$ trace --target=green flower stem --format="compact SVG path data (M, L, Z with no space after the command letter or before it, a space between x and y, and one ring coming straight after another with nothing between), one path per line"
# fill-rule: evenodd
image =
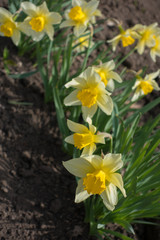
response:
M126 57L124 57L116 64L115 69L119 67L132 53L137 49L135 48L134 48L126 55L124 56Z

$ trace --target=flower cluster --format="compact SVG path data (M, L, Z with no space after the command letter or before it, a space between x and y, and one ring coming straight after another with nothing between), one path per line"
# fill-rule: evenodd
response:
M116 186L120 189L126 198L126 195L121 175L115 172L123 166L123 163L121 158L121 154L108 154L103 157L96 155L92 155L96 149L96 143L105 144L105 137L112 137L108 134L99 132L96 135L96 127L92 125L92 118L96 112L98 107L109 116L112 112L113 108L113 102L110 96L112 91L114 90L114 84L113 80L120 82L122 82L121 77L114 71L115 65L114 61L112 60L97 66L89 67L76 78L73 79L64 86L67 88L71 87L76 88L64 100L64 104L67 106L72 106L81 105L83 118L88 123L89 129L84 125L68 120L67 123L69 129L74 133L65 139L66 142L74 145L77 149L82 150L81 156L63 163L66 169L71 173L80 178L76 191L75 202L80 202L86 199L93 194L97 194L101 196L105 205L109 210L113 210L118 200Z
M0 36L11 37L15 45L19 44L21 32L25 33L27 36L31 36L34 41L39 41L43 38L46 33L51 41L53 39L54 33L54 29L53 25L61 23L62 18L60 14L56 12L50 12L45 1L39 6L27 1L21 3L20 9L27 15L23 22L16 22L16 13L13 15L7 10L1 7L0 10ZM99 3L97 0L93 0L87 3L86 1L82 0L73 0L72 3L73 8L66 11L65 15L67 20L63 22L60 26L60 28L70 26L74 26L74 35L79 36L84 33L90 23L91 24L95 22L95 16L101 16L101 12L97 8ZM88 46L86 42L86 38L81 37L79 40L81 46L86 47Z
M153 61L155 62L156 60L156 56L160 56L160 28L159 28L157 23L154 23L148 26L140 24L137 24L133 27L126 30L123 29L121 25L119 25L120 34L112 39L108 41L108 42L112 44L113 51L115 51L118 43L120 42L118 41L122 41L122 46L125 47L131 45L137 40L136 48L138 52L140 55L144 53L145 47L148 47L150 50L150 55Z
M43 38L46 33L50 39L51 40L53 40L54 31L53 24L57 24L61 22L61 17L59 13L53 12L49 12L48 8L47 7L46 2L43 2L43 4L39 6L35 6L33 3L25 1L27 2L21 2L21 10L28 15L24 20L23 22L15 22L16 16L17 15L13 16L10 12L3 8L0 8L0 33L2 36L11 37L16 46L18 44L20 40L20 31L24 33L29 36L31 36L34 41L39 41Z

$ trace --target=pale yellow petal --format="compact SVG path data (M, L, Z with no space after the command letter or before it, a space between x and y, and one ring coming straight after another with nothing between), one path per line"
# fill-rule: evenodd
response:
M74 30L75 37L76 35L77 37L81 35L83 33L84 33L87 28L87 25L81 24L77 24L79 25L75 25Z
M120 83L122 82L122 80L119 74L115 73L117 72L110 71L109 74L109 78L113 79Z
M109 70L110 71L114 69L115 68L115 64L113 60L112 60L110 61L109 61L105 63L104 63L99 67L105 68L103 69L107 69L107 72Z
M13 41L16 46L19 44L20 38L21 35L19 30L15 29L13 32L13 33L12 37L11 37Z
M36 16L37 14L37 8L33 3L26 1L24 2L22 2L21 5L22 10L28 15L32 17Z
M148 80L152 79L152 80L156 78L160 75L160 70L157 70L156 72L149 74L146 75L144 79L144 80Z
M81 89L85 87L86 85L86 81L83 77L79 76L80 77L77 77L73 79L67 83L65 85L66 88L73 87L78 88L76 89Z
M68 19L69 20L65 20L65 21L61 23L60 28L69 27L76 25L74 24L76 23L72 20Z
M67 106L72 106L81 105L81 103L79 99L78 101L77 94L78 92L79 91L75 90L69 94L64 100L64 104Z
M101 94L99 97L98 95L97 104L103 112L107 114L107 115L111 115L111 114L113 110L113 102L110 96L106 95L102 94L104 95Z
M96 143L100 143L105 144L105 141L103 133L102 136L100 133L99 135L95 135L94 138L94 142Z
M139 99L140 96L145 95L141 92L143 91L136 91L131 99L132 103L133 102Z
M83 3L83 1L81 0L72 0L72 5L73 7L77 6L81 6Z
M47 17L48 23L51 24L59 24L61 22L62 18L60 14L55 12L53 12L49 13L49 15Z
M72 159L64 162L64 161L62 162L65 168L72 174L78 177L82 178L86 176L86 174L94 171L94 169L91 163L85 159L83 158L74 158L76 159Z
M102 192L101 197L103 200L104 205L110 210L113 211L118 201L117 191L115 186L111 183L110 184L106 186L106 190Z
M81 156L86 155L92 155L96 149L96 145L93 143L91 143L91 144L87 146L83 149L82 154Z
M52 25L47 25L49 24L45 25L45 26L44 30L52 42L54 34L54 29Z
M74 142L73 135L71 135L67 137L63 140L66 142L70 144L73 144L74 146Z
M126 196L126 192L123 186L123 181L122 176L118 173L113 173L109 175L106 175L107 180L119 188L124 196L125 198Z
M113 80L111 79L110 79L107 84L106 88L108 91L113 92L115 88L115 85Z
M91 122L91 120L94 114L96 113L97 109L97 105L95 104L89 108L84 106L82 106L82 112L84 121L89 122Z
M84 12L87 13L88 16L93 16L93 15L97 8L99 3L99 1L95 0L91 0L91 1L87 3L84 9Z
M74 122L68 119L67 121L67 125L69 129L73 132L78 133L88 133L89 131L87 127L81 124L77 123Z
M38 11L40 14L44 14L45 15L49 14L49 12L46 2L44 2L39 6L38 7Z
M142 40L140 40L137 45L136 47L138 52L140 55L143 54L145 46L145 42Z
M90 196L91 196L91 194L87 194L89 193L85 190L84 189L83 183L83 179L81 179L78 181L78 185L76 189L75 203L79 203L85 200Z
M7 9L0 7L0 22L2 23L6 21L6 19L8 19L12 18L12 15Z
M152 80L151 79L151 84L154 89L155 90L159 91L160 89L160 87L158 85L156 81Z
M110 154L106 154L104 157L103 164L104 168L106 171L106 173L109 172L113 173L120 169L123 165L123 162L121 158L121 154L114 154L108 153Z
M89 124L89 129L93 135L94 133L95 135L96 129L96 127L91 124Z

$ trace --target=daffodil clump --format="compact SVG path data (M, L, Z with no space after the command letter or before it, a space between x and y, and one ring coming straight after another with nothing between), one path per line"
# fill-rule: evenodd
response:
M12 14L7 10L1 7L0 10L0 36L9 37L10 37L15 45L18 45L19 43L21 34L20 33L19 25L14 19L14 15Z
M0 35L3 36L7 37L11 37L11 38L15 45L18 45L20 41L20 32L24 32L27 36L31 36L34 41L39 41L43 38L46 33L50 39L51 40L53 40L54 32L53 24L58 24L60 23L62 18L60 14L55 12L51 12L48 10L46 2L44 2L39 6L37 6L30 2L26 1L21 3L21 8L24 13L28 15L24 20L23 22L15 22L16 16L12 15L9 11L3 8L0 8Z
M159 91L160 89L160 88L155 80L160 74L160 70L157 71L153 73L149 74L147 74L143 79L141 76L137 75L136 77L136 81L133 87L131 88L136 91L135 92L132 98L132 101L134 101L138 99L140 97L146 95L150 93L154 90L155 90Z
M122 46L125 47L126 47L133 44L135 41L135 39L139 38L139 36L137 32L133 29L132 28L125 30L123 29L121 25L119 25L119 28L120 34L113 38L113 39L107 41L112 44L112 48L114 52L115 51L117 46L120 41L122 42Z
M106 133L98 132L96 135L96 127L91 124L89 124L89 128L88 128L84 125L77 123L74 122L70 120L67 120L68 129L69 128L75 134L68 136L65 140L66 142L74 145L77 149L81 150L83 149L81 156L82 155L92 155L92 154L96 149L96 143L106 144L105 143L105 137L112 137L108 134Z
M104 205L110 210L113 211L118 201L118 197L116 188L118 187L126 198L126 193L123 184L122 176L118 173L115 172L120 169L123 165L123 161L121 159L121 154L106 154L103 158L97 155L87 156L83 156L79 158L72 159L63 163L64 167L72 174L80 178L76 191L75 202L78 203L85 200L92 195L99 195L103 200Z
M99 74L95 72L93 67L89 67L81 74L76 78L73 79L64 86L67 88L71 87L76 89L68 95L64 100L64 104L67 106L72 106L81 105L82 107L82 111L84 120L87 121L91 122L92 117L93 117L96 112L98 107L105 113L109 116L112 112L113 108L113 103L111 97L110 98L111 93L110 93L105 89L105 85L101 79L100 75Z
M136 44L135 48L140 55L144 53L145 47L148 47L150 50L150 55L153 61L155 62L156 60L156 56L160 56L160 28L158 27L158 23L154 23L148 26L140 24L137 24L133 27L126 30L123 29L121 25L119 25L120 34L110 40L107 41L112 44L112 48L114 52L115 51L118 44L121 40L123 48L124 47L126 47L135 43L136 40Z
M114 80L115 80L120 83L122 82L122 80L119 74L118 74L114 71L113 71L115 68L115 64L113 60L107 62L102 64L102 63L98 66L94 66L93 68L95 71L96 72L100 75L101 79L101 80L104 84L107 89L112 92L113 92L113 91L115 87L113 79Z
M88 31L86 31L83 35L79 37L75 40L74 40L73 44L73 48L75 48L75 51L80 52L86 51L84 50L88 48L90 47L91 48L94 44L93 40L92 42L91 40L91 44L89 40L90 36L90 32Z
M39 6L38 7L33 4L34 3L26 2L22 2L21 7L22 9L28 16L20 26L22 31L27 35L32 37L34 41L39 41L43 38L46 33L50 39L51 40L53 40L54 30L53 26L54 24L58 24L60 23L62 18L59 13L54 12L50 12L47 7L46 2L44 2Z
M97 6L98 8L99 1L95 0L91 0L90 2L87 2L83 0L72 0L72 8L68 10L68 8L65 13L66 19L61 25L61 28L66 27L74 27L74 32L75 36L79 36L85 32L87 28L89 23L91 23L95 22L95 16L97 16L101 15L100 11L97 11Z

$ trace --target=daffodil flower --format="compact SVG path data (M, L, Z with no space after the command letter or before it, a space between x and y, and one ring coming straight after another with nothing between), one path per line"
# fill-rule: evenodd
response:
M85 126L81 124L76 123L70 120L67 120L67 124L69 129L73 132L76 132L66 138L65 139L66 142L72 144L78 149L82 150L83 149L81 156L84 155L92 155L92 154L96 149L96 144L94 143L100 143L105 144L105 137L107 137L110 135L106 133L101 133L95 134L96 132L96 127L91 124L89 124L89 129Z
M160 58L160 35L156 36L157 35L153 36L155 40L155 45L150 48L150 55L153 61L156 62L156 56L159 56Z
M119 25L120 34L113 38L113 39L106 41L112 44L112 48L114 52L115 51L117 46L120 41L122 42L122 46L125 47L126 47L133 44L135 41L135 39L139 38L139 36L137 32L132 28L125 30L122 28L123 27Z
M9 11L5 9L0 7L0 36L9 37L10 37L15 45L19 45L18 44L20 40L20 37L21 33L20 35L19 25L18 23L14 21L13 16Z
M64 100L64 105L69 106L82 105L82 111L84 120L91 123L91 119L96 112L98 107L105 113L109 116L112 112L113 108L113 103L111 97L109 96L110 94L105 88L105 86L101 79L100 75L96 73L92 67L90 67L84 71L80 76L74 79L73 79L65 85L66 89L70 87L77 88L67 96Z
M89 31L88 31L84 33L84 36L82 36L77 39L73 42L73 48L76 44L77 46L75 48L76 51L79 52L85 51L86 50L84 49L89 47ZM92 42L91 40L90 47L92 47L94 43L93 44L93 40Z
M121 159L121 154L107 154L103 158L97 155L85 156L78 158L72 159L63 163L64 167L72 174L80 178L76 191L75 202L78 203L85 200L92 195L98 194L103 200L104 205L110 210L113 211L118 201L117 188L118 187L126 198L126 193L124 188L121 174L115 172L123 166L123 162Z
M136 25L132 28L136 31L137 31L140 37L138 39L138 43L136 47L138 52L140 55L143 54L145 47L146 46L151 48L151 47L155 46L155 36L157 33L157 28L158 30L157 26L158 24L156 23L154 23L148 26L143 25L139 24Z
M75 36L79 36L83 33L84 33L87 28L89 22L93 21L93 16L94 18L97 13L96 12L99 2L96 0L91 0L90 2L86 2L83 0L72 0L72 6L74 7L69 10L66 10L65 15L67 20L66 20L62 23L60 27L62 28L64 27L73 26L74 28L74 32Z
M139 76L138 75L135 83L133 87L131 88L136 91L135 92L131 100L131 101L135 101L136 100L141 96L146 95L150 93L154 90L155 90L159 91L160 89L158 85L154 79L159 76L160 72L160 70L157 70L159 71L149 74L147 74L144 79Z
M51 40L53 40L54 31L53 24L59 24L61 21L61 17L59 13L53 12L49 12L45 1L44 3L39 6L35 6L33 3L29 2L22 2L21 7L22 9L28 16L20 26L22 31L27 35L32 37L34 41L39 41L43 38L46 33L50 39Z
M122 80L120 76L115 72L113 71L115 67L115 64L113 60L110 61L99 65L100 66L95 66L93 67L96 72L100 75L102 81L105 85L106 87L109 91L113 91L114 89L114 83L113 79L120 83L122 82Z

